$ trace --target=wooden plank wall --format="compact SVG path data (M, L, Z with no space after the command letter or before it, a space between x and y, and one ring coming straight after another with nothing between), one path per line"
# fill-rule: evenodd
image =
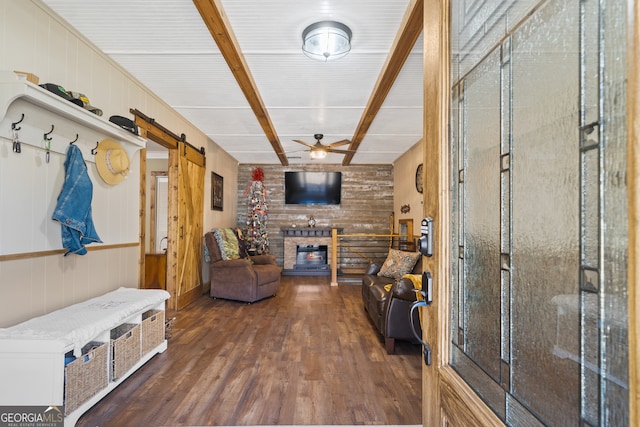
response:
M393 211L393 165L371 165L345 166L328 164L289 166L285 167L278 165L256 165L240 164L238 171L238 185L237 189L238 209L238 227L245 229L247 216L247 199L244 193L252 182L251 171L256 167L261 167L264 173L264 184L267 190L267 201L269 209L268 231L270 242L270 253L276 256L278 265L283 266L284 241L280 228L307 227L308 216L313 215L316 221L316 227L343 228L343 232L348 234L355 233L384 234L389 233L389 218ZM328 206L318 205L284 205L284 171L335 171L342 172L342 190L341 205Z

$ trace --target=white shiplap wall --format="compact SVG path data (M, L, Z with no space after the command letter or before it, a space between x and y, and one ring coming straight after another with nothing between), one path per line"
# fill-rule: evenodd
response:
M94 105L102 109L105 117L116 115L130 116L129 108L137 108L166 127L178 133L185 133L189 142L198 147L216 148L217 158L208 160L207 172L218 164L230 165L236 163L190 123L172 110L145 87L109 59L38 1L0 0L0 71L15 70L32 72L40 77L40 83L51 82L86 94ZM8 260L0 254L0 327L4 327L54 310L122 286L138 287L138 246L93 251L84 256L51 255ZM52 187L42 193L42 173L35 168L41 161L43 150L24 146L22 155L12 153L10 141L2 140L0 144L0 193L9 197L0 199L0 210L3 214L22 203L31 223L21 231L32 234L37 242L26 245L21 242L23 235L17 226L2 242L2 254L29 252L43 247L42 236L48 241L60 239L49 219L63 178L59 176L64 160L64 154L53 154L44 178ZM138 234L139 160L136 154L130 178L115 190L101 182L90 159L85 154L94 188L94 219L99 232L102 223L105 242L136 243ZM235 207L230 208L215 218L205 218L205 228L213 227L212 222L235 222ZM237 171L228 169L225 178L235 183ZM205 205L211 202L205 194ZM18 163L15 156L21 156Z

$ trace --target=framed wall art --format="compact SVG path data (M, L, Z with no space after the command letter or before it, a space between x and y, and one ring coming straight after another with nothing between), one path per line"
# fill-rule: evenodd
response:
M211 209L216 210L223 211L223 177L213 172L211 174Z

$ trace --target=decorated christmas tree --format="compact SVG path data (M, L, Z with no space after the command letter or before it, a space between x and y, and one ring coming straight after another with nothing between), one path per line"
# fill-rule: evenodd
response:
M269 242L267 229L268 215L268 209L266 199L266 189L263 182L264 178L264 174L261 168L254 168L252 171L252 182L245 192L247 199L247 228L245 238L249 244L248 249L253 249L258 254L268 253L269 247Z

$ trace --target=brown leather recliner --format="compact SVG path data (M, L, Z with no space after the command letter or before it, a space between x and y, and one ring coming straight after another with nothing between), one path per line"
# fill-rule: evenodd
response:
M377 330L384 337L387 354L394 354L396 339L418 342L411 329L409 314L411 310L411 304L418 299L414 287L410 279L405 278L395 279L376 275L380 270L380 265L372 263L362 279L362 296L364 307ZM418 336L422 335L418 310L414 310L413 320ZM413 269L411 274L422 274L422 263L420 258ZM389 290L385 289L385 285L391 285Z
M213 231L205 233L205 243L208 250L210 261L210 297L241 301L251 303L275 295L280 287L281 268L276 264L275 256L267 254L248 256L244 250L240 250L238 259L224 259ZM242 242L239 247L243 247Z

